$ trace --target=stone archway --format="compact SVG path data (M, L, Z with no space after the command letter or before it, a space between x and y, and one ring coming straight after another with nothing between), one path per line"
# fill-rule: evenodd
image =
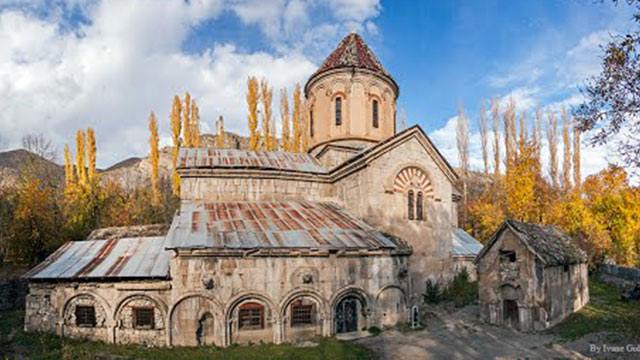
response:
M352 295L347 295L340 300L336 305L334 310L335 314L335 330L337 334L355 332L359 331L363 316L362 312L364 307L359 297Z
M382 327L392 327L398 324L398 323L406 321L407 308L405 295L402 289L396 286L387 286L380 291L376 299L376 312L378 315L379 322Z
M217 305L213 300L201 295L192 295L184 298L177 302L171 312L170 319L170 329L171 345L178 346L221 345L220 336L221 331L216 330L215 314L219 314L219 310Z

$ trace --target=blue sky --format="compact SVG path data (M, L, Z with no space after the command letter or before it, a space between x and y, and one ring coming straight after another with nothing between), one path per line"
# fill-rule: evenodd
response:
M171 95L189 90L200 102L204 131L212 131L214 118L224 114L228 130L245 133L244 81L248 75L265 76L276 89L304 82L346 33L358 30L400 86L399 105L409 124L421 124L451 162L456 163L454 125L458 105L463 104L474 128L482 99L514 97L521 111L532 111L537 106L557 109L563 104L570 106L581 102L577 86L599 70L600 45L608 40L610 34L623 33L635 28L631 20L632 6L587 0L547 1L436 1L320 0L211 0L127 1L67 0L26 2L7 0L0 2L0 104L0 148L17 146L21 137L28 132L45 132L59 147L72 140L75 129L90 126L97 128L100 167L130 156L146 155L146 119L151 109L160 117L162 141L168 142L169 130L162 120L168 117ZM596 172L615 158L607 149L585 150L584 173ZM480 167L478 134L471 134L472 166Z

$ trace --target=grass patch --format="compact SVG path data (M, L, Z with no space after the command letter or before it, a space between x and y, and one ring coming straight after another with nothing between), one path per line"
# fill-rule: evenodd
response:
M605 283L595 277L590 277L589 282L590 302L578 312L571 315L564 321L549 331L557 334L566 340L573 340L590 333L606 331L635 336L640 336L640 302L623 302L620 298L621 292L616 286Z
M24 313L19 310L9 312L0 312L0 358L5 359L21 358L36 359L109 359L116 356L126 359L180 360L185 359L222 359L227 360L254 359L258 360L265 359L302 359L351 359L356 360L377 358L373 352L362 346L353 343L340 341L332 338L323 338L316 341L320 344L316 347L301 348L290 345L277 345L267 344L248 346L232 346L227 348L209 347L185 348L150 348L134 345L116 345L97 342L68 339L64 339L48 334L36 334L26 333L22 330Z

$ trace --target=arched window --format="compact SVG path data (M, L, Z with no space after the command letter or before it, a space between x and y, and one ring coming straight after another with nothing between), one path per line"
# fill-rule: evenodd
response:
M417 193L416 204L416 220L423 220L423 195L422 191L420 191Z
M241 330L247 330L264 329L264 305L257 303L251 302L249 303L245 303L240 306L238 314L238 328Z
M336 97L335 102L335 120L336 126L340 126L342 123L342 98L340 97Z
M311 325L315 323L316 314L316 310L314 302L306 301L301 299L293 302L291 306L291 326L293 327Z
M414 194L413 190L409 190L408 195L408 218L409 220L413 220L414 218Z
M312 139L314 136L314 123L313 110L310 110L310 115L309 120L310 118L310 124L309 128L310 136Z
M379 119L378 102L377 100L373 100L372 105L372 119L374 129L379 127Z

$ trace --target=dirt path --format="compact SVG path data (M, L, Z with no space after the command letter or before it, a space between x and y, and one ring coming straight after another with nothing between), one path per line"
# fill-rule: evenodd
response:
M477 307L472 306L451 314L444 311L434 313L427 322L426 329L417 331L402 332L394 330L384 332L380 336L361 339L356 342L371 348L381 355L382 359L390 360L411 359L514 359L518 358L543 359L563 358L568 359L586 359L583 355L554 343L555 338L551 335L531 334L523 334L504 328L487 325L477 320Z

